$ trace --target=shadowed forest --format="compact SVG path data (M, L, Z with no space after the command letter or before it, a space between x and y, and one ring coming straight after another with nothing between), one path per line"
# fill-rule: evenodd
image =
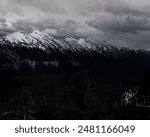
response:
M150 70L149 64L146 62L149 60L149 56L141 53L141 54L134 55L135 61L133 58L129 60L130 56L133 56L133 53L125 58L114 59L109 56L105 57L97 55L93 57L76 55L67 57L67 58L63 55L59 55L60 61L58 58L50 56L38 51L27 52L26 49L13 49L10 47L6 48L1 46L0 63L2 67L0 73L0 84L1 88L0 105L0 119L20 119L18 120L26 119L33 120L44 119L57 120L61 119L65 120L72 119L78 120L79 119L83 120L92 119L104 119L108 120L115 119L150 119L150 107L149 109L150 101L149 97L150 95L150 74L148 70ZM19 55L19 70L16 63ZM147 64L146 68L141 64ZM140 57L140 61L136 59ZM33 59L33 52L35 52ZM29 53L25 54L22 53Z

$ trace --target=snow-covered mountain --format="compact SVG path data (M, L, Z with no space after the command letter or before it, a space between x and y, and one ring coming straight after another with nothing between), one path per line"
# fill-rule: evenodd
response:
M18 66L24 62L28 62L24 64L33 64L29 62L36 62L41 61L45 64L44 62L50 61L50 65L52 61L61 62L63 62L63 64L67 62L72 64L76 66L81 63L89 64L93 66L94 66L94 63L90 64L91 62L95 62L95 67L100 67L100 68L104 67L104 71L106 66L107 68L109 63L111 68L114 63L112 62L115 62L118 66L118 63L123 64L119 66L125 68L125 67L134 63L139 65L142 66L144 61L144 65L149 64L150 52L148 51L142 50L138 50L122 47L111 45L104 41L100 41L95 39L89 38L82 38L64 37L60 37L52 35L48 33L38 32L40 31L34 31L33 33L27 34L23 32L17 32L1 37L0 38L0 53L3 58L5 57L5 63L2 62L3 65L0 65L4 68L3 66L8 66L8 61ZM125 66L124 67L126 61L127 65ZM23 61L25 60L23 59L27 60L29 61ZM91 61L89 60L92 59Z
M96 53L102 54L104 55L108 53L113 53L114 56L120 55L125 55L132 50L128 49L130 48L126 48L115 46L113 46L105 42L104 42L89 38L75 38L71 37L61 38L53 36L49 34L40 32L39 31L35 31L29 34L26 34L22 32L16 32L0 38L0 44L8 44L17 47L17 46L29 48L37 48L44 51L48 53L58 52L65 53L68 51L70 51L74 53L91 54ZM135 52L138 52L140 50L135 50Z
M22 32L17 32L4 36L0 38L0 71L8 71L8 72L12 71L16 72L32 70L35 71L59 71L64 74L71 73L83 66L87 67L89 72L93 78L100 78L105 79L114 83L130 81L140 78L150 71L150 52L143 50L138 50L122 47L115 46L103 41L99 41L91 38L83 38L63 37L55 36L47 33L43 33L38 31L35 31L29 34L26 34Z

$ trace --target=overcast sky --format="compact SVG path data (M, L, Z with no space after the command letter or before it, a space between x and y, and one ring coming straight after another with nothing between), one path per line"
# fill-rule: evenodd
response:
M24 31L29 33L36 30L58 34L58 35L94 37L100 40L104 40L117 45L138 48L150 49L150 0L2 0L0 4L0 34L6 34L18 31Z

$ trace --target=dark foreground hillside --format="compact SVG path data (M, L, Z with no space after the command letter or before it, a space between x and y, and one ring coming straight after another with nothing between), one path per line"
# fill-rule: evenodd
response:
M119 54L117 57L110 54L105 55L94 53L92 56L87 54L86 55L71 53L61 54L63 53L51 54L45 53L38 49L29 49L21 47L14 47L7 45L0 45L0 89L1 93L0 100L0 119L77 119L149 119L150 110L148 102L149 102L150 90L150 77L149 73L150 67L150 55L148 52L138 51L140 52L131 51L126 55Z

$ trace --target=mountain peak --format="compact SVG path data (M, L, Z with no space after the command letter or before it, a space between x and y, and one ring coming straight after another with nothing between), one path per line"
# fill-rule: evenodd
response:
M32 36L45 36L49 34L38 31L33 31L33 32L29 34Z
M44 41L42 40L49 37L50 39L51 36L49 34L38 31L33 31L33 32L29 34L32 38L37 40Z
M10 34L6 36L6 39L12 43L15 42L15 43L18 42L24 42L24 41L26 38L26 34L25 34L22 32L17 32Z

